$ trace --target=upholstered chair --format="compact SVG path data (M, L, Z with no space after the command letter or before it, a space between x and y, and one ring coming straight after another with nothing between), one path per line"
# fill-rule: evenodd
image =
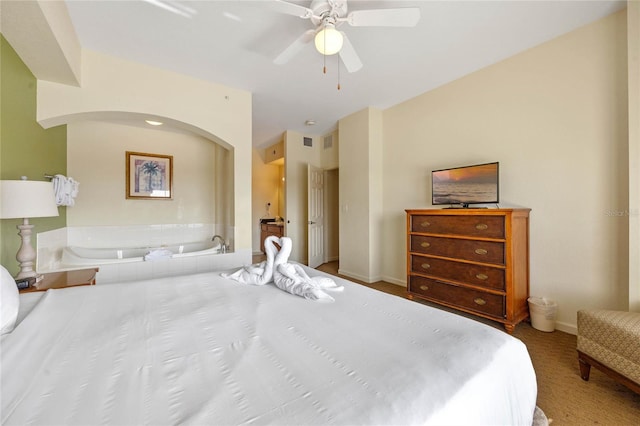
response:
M636 392L640 394L640 313L604 310L580 310L577 315L577 347L581 378L586 381L589 379L591 365L595 367Z

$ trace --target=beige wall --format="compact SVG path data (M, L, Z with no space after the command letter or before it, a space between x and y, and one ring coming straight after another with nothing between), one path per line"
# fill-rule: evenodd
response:
M259 221L261 218L281 216L280 209L281 204L280 201L284 194L281 194L281 186L282 166L269 164L265 164L264 159L264 149L252 149L252 156L252 249L254 253L260 253L260 232ZM267 203L272 204L267 212Z
M325 234L324 238L325 258L326 262L339 260L339 239L340 235L339 220L339 181L340 177L339 164L339 134L338 129L322 137L323 143L321 149L321 164L325 172ZM326 137L330 137L332 142L330 147L325 146L324 141Z
M285 193L286 189L285 174L285 169L284 164L278 167L279 172L278 179L278 188L279 192L278 207L279 216L282 218L286 210L285 205Z
M157 128L145 128L142 123L134 125L87 121L68 124L67 154L68 162L68 174L81 183L81 196L77 197L76 205L68 209L67 226L93 226L185 223L217 223L219 219L215 217L216 191L216 153L225 149L201 136ZM125 151L152 153L173 156L173 200L143 200L125 199Z
M343 118L339 122L339 135L340 139L339 154L340 162L339 203L340 211L339 226L341 230L339 241L340 258L339 270L341 274L365 281L373 281L369 276L369 258L368 247L369 241L368 198L368 164L362 157L368 156L369 134L368 130L369 120L368 108Z
M47 80L79 86L81 78L81 47L79 42L65 3L61 1L0 1L2 30L3 34L17 52L33 74L39 80Z
M257 223L260 217L264 217L266 213L265 203L271 201L271 217L278 215L285 218L285 235L291 237L293 241L292 259L303 263L307 263L307 163L326 171L331 170L333 176L324 175L328 178L325 194L326 215L334 215L326 218L325 229L325 260L338 260L338 231L337 212L330 210L338 205L338 190L330 185L337 185L338 180L339 150L338 130L322 136L289 131L284 134L285 156L284 166L276 166L264 162L265 158L264 149L254 149L253 157L252 182L253 222ZM258 253L260 245L259 234L256 228L253 237L253 250ZM329 135L333 138L331 148L324 148L324 138ZM312 137L312 147L303 146L303 137ZM277 193L277 206L273 201Z
M640 183L640 1L629 1L627 22L628 28L628 42L629 118L629 243L629 309L640 313Z
M628 223L624 214L628 201L626 15L623 11L384 111L384 278L396 282L405 281L406 246L404 209L430 207L430 173L433 169L494 161L500 161L501 206L525 206L531 208L531 294L558 300L558 328L574 331L577 310L583 308L626 308L628 273Z
M285 223L285 235L292 238L293 246L291 259L306 264L308 259L307 251L307 186L308 164L317 167L321 167L321 156L320 145L322 140L319 136L305 135L297 132L287 131L284 136L285 146ZM312 138L312 147L305 146L302 139L306 136Z
M370 143L368 160L369 202L368 208L369 216L369 234L370 236L368 249L369 253L369 276L370 280L377 281L382 279L382 272L386 257L383 255L384 244L381 231L384 219L383 212L383 178L384 174L383 141L383 115L381 110L369 108L369 121Z
M322 168L325 172L325 219L324 242L325 246L324 261L337 260L339 251L338 245L339 227L337 212L338 196L339 137L337 129L324 135L305 134L289 131L283 135L284 155L283 165L277 166L265 162L265 149L254 149L253 157L252 182L253 223L255 223L266 214L265 204L277 194L278 203L276 206L271 200L271 217L278 215L285 218L285 235L292 238L293 246L291 258L306 264L308 260L307 193L307 164ZM259 252L260 242L260 234L256 228L253 233L253 253ZM303 137L311 137L312 147L303 146ZM325 147L325 140L328 136L332 139L331 147ZM279 173L276 181L275 174L277 169Z
M340 258L339 272L347 276L367 282L373 282L381 280L383 251L381 240L383 217L383 165L382 112L371 107L341 119L339 123L340 193L339 197L340 209L340 240L339 244Z
M339 238L340 234L339 221L339 181L340 177L339 173L339 169L332 169L325 172L325 204L326 208L325 221L325 261L334 261L339 260Z
M326 170L330 170L335 169L339 167L339 151L338 147L339 141L339 133L337 129L323 136L319 140L321 145L320 149L321 153L321 160L322 168ZM332 146L325 149L324 139L330 137L332 141Z
M183 75L83 49L82 62L83 85L79 88L43 80L38 82L38 103L37 120L45 128L98 115L102 118L122 114L142 114L159 117L191 129L226 146L237 149L246 148L246 160L249 167L251 143L251 93Z

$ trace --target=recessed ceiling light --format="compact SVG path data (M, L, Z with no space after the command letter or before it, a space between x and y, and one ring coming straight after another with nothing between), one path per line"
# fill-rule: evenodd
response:
M313 120L310 119L305 121L305 125L310 126L312 126L316 124L316 122L317 121Z
M155 126L159 126L163 124L162 122L151 120L146 120L144 121L150 125Z

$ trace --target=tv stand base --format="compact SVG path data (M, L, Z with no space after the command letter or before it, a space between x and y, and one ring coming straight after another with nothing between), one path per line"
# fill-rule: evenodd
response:
M484 206L474 207L470 207L469 204L463 204L459 206L452 206L442 208L444 209L486 209L489 208Z

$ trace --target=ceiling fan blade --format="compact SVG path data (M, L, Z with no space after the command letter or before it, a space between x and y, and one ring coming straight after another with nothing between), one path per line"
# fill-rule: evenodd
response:
M305 32L283 51L274 59L274 63L280 65L286 63L290 60L306 46L314 37L316 31L312 29Z
M305 19L309 18L313 16L313 11L309 8L292 3L281 0L274 0L272 3L274 9L282 13L300 17L301 18Z
M341 19L353 26L377 26L400 27L412 27L416 25L420 18L420 8L399 8L397 9L356 10L349 13L346 18Z
M347 71L351 73L357 71L362 68L363 65L354 48L347 36L344 32L341 32L343 36L343 45L339 53L341 59L344 64Z

